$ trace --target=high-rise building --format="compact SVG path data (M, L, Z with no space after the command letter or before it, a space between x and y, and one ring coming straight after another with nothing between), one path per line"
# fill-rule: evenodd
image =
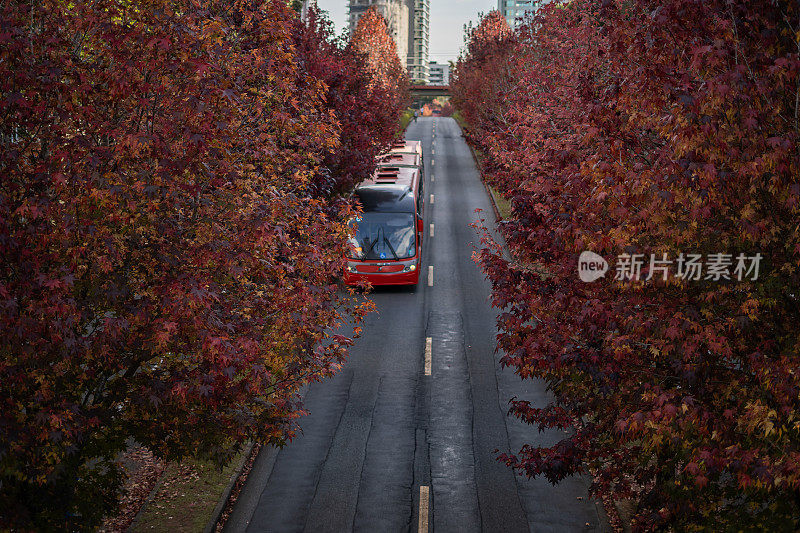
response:
M373 5L386 21L390 33L396 45L401 64L406 65L408 54L409 39L410 11L406 0L349 0L349 29L351 36L355 29L361 16Z
M430 12L430 0L407 0L410 9L413 14L409 31L408 56L407 64L409 76L412 82L429 83L429 68Z
M428 68L429 48L429 22L430 0L349 0L349 28L351 34L355 31L359 18L373 5L386 21L390 32L396 45L401 64L405 66L412 81L427 83L429 72Z
M449 85L450 79L450 65L441 63L431 62L429 64L429 85Z
M551 0L498 0L498 9L507 20L509 24L513 29L527 13L537 11L543 5Z

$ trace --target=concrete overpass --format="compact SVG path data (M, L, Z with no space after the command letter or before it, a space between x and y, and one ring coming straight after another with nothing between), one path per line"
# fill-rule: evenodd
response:
M450 96L450 85L411 85L410 90L410 94L412 98L425 97L429 97Z

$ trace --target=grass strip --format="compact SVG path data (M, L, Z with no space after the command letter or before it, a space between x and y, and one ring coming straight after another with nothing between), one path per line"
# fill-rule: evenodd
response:
M237 455L222 471L213 463L186 461L182 464L170 463L163 473L161 484L154 498L130 530L134 533L149 532L202 531L210 520L213 512L234 471L240 463L244 452Z
M410 109L406 109L403 113L400 118L400 130L399 128L400 137L403 137L406 129L409 124L413 118L414 114L414 110Z

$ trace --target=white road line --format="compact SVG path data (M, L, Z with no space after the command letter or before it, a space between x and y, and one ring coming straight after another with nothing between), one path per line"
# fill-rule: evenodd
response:
M428 267L428 277L427 282L428 280L428 286L431 287L433 286L433 271L434 267L432 265Z
M435 159L432 159L431 164L432 166L435 165Z
M420 486L419 520L418 529L418 533L427 533L429 528L428 525L429 520L428 516L429 512L429 486Z
M430 225L430 236L431 238L434 237L434 225L432 222Z
M434 194L431 194L430 197L430 204L433 205L434 203Z
M426 377L431 375L432 359L432 338L427 336L424 357L424 369Z
M436 181L434 180L434 176L432 173L431 176L431 182L432 182Z

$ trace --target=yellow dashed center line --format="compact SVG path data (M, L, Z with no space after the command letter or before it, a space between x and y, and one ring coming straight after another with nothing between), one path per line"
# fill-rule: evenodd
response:
M429 528L428 526L429 518L428 519L429 511L429 486L420 486L419 518L418 531L420 533L427 533Z
M430 376L432 367L432 338L427 336L426 341L424 357L424 368L426 376Z

